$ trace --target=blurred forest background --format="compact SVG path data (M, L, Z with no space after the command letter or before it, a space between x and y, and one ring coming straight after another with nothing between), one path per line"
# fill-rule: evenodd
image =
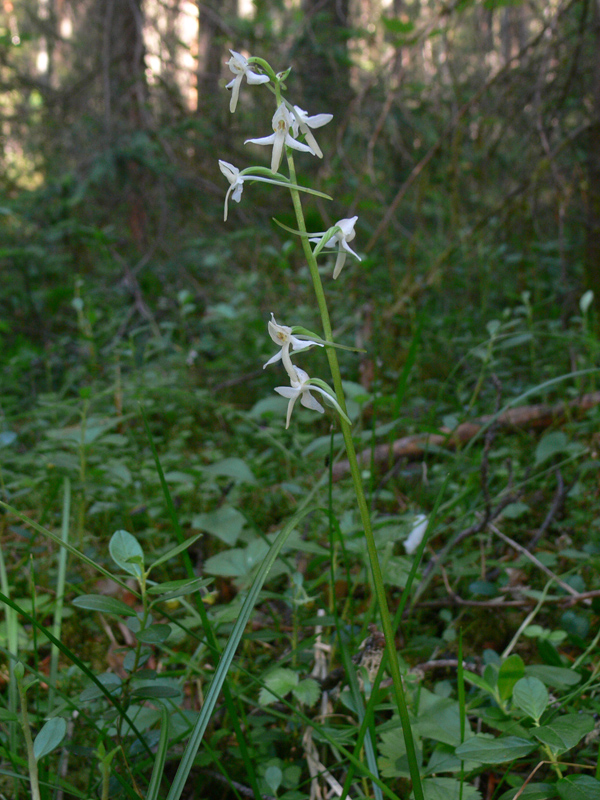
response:
M297 104L313 113L333 112L335 122L322 131L324 160L308 164L312 185L336 197L336 210L320 202L309 211L309 224L319 230L343 216L359 215L357 247L369 257L344 280L343 295L354 309L345 324L354 333L383 329L380 357L393 373L405 359L400 345L420 304L430 301L452 318L446 337L457 337L465 321L479 322L526 291L532 304L550 304L566 323L585 287L600 304L600 26L596 2L508 2L501 0L442 2L343 0L185 2L126 0L4 0L2 8L1 284L3 384L16 391L19 405L62 384L65 369L79 368L82 352L73 342L83 335L97 370L103 370L124 338L159 334L198 354L203 379L221 382L252 367L230 357L242 327L280 307L279 272L300 259L286 250L286 236L270 221L275 209L271 192L256 184L227 224L222 224L223 179L216 164L219 157L244 167L263 157L241 146L242 138L267 134L272 110L264 93L248 88L235 118L228 111L228 48L264 57L279 68L294 67L288 83ZM247 295L262 272L270 286L251 316ZM305 299L302 279L287 299L300 305ZM175 316L188 311L185 327L166 333Z

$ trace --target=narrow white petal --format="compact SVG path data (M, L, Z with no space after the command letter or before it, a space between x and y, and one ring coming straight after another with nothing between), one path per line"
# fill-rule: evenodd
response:
M285 138L285 143L290 147L296 150L304 152L309 152L314 155L317 155L310 146L299 142L295 139L288 133Z
M278 352L273 356L263 365L263 369L272 364L275 363L281 359L282 355L281 350Z
M239 96L240 88L243 77L243 73L239 73L236 77L233 83L232 90L232 96L230 102L230 112L233 113L235 112Z
M346 254L343 249L339 249L337 257L336 262L333 273L333 280L337 279L345 263L346 259Z
M362 261L362 260L358 254L351 249L345 240L342 239L340 242L340 247L348 253L352 254L355 257L360 261Z
M277 172L281 161L283 150L284 141L286 140L285 134L281 131L278 130L274 135L273 133L274 139L272 155L271 168L272 172Z
M311 132L307 127L304 133L306 141L311 148L315 155L320 158L323 158L323 154L315 138Z
M275 141L275 133L268 136L255 139L249 139L245 140L244 144L251 143L261 145L272 145Z

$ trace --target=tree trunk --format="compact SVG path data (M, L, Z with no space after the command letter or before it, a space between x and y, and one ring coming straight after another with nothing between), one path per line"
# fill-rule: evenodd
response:
M588 138L588 173L589 179L587 205L587 235L585 261L586 289L593 289L597 328L600 330L600 0L593 0L593 30L592 39L595 43L594 72L592 90L592 123L589 129Z

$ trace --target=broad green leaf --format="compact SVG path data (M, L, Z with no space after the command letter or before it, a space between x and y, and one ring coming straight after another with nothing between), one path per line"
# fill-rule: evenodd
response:
M33 745L34 756L37 762L59 746L66 733L67 727L66 720L61 717L54 717L46 722L35 738Z
M233 546L236 542L246 522L245 517L236 509L229 505L224 505L212 512L198 514L193 517L192 522L192 527L196 529L204 531L218 538L229 546Z
M556 755L562 754L577 745L583 737L594 729L594 721L592 717L586 714L576 714L572 713L561 716L543 726L532 730L533 735L540 741L549 746Z
M136 638L141 642L147 644L157 644L167 640L171 632L171 627L167 624L154 624L136 633Z
M561 800L600 800L600 782L596 779L588 775L582 774L571 775L558 781L556 785Z
M513 736L497 738L488 737L479 733L456 748L456 755L465 760L472 760L484 764L498 764L513 761L529 754L534 749L535 744L529 740Z
M122 601L116 598L109 597L102 595L82 595L76 598L71 602L77 607L100 612L113 614L119 616L136 616L136 612Z
M296 687L292 691L295 698L300 702L308 706L312 706L319 698L321 694L321 687L313 678L306 678L298 683Z
M553 784L540 782L541 783L530 783L524 787L513 788L501 795L499 800L513 800L519 794L518 800L549 800L557 796L556 788Z
M463 782L461 792L461 781L453 778L447 778L434 777L423 779L422 785L424 796L424 800L481 800L481 794L477 789Z
M548 692L545 686L538 678L532 677L526 677L519 680L514 686L512 699L514 704L523 712L536 721L538 721L547 707L549 700Z
M544 665L528 665L525 669L526 675L536 677L542 681L546 686L550 686L559 689L567 689L578 684L581 680L581 675L571 669L556 666Z
M378 760L378 764L382 777L387 778L394 778L399 777L410 778L410 772L403 733L399 724L398 726L381 734L379 749L380 756ZM415 736L415 744L419 768L421 769L423 756L421 743L419 738Z
M242 459L233 457L224 459L205 468L204 471L211 475L227 477L232 478L235 482L252 484L256 483L255 477L247 463Z
M141 577L143 573L144 555L143 551L137 539L125 530L118 530L112 536L109 543L109 551L111 556L117 565L124 571L137 578Z
M536 448L535 461L536 466L555 455L566 451L569 445L569 441L565 433L561 431L554 431L547 434L541 439Z
M135 696L139 698L173 698L181 695L181 690L173 686L162 684L153 685L135 688L132 693Z
M501 665L498 676L498 688L499 694L502 700L507 700L511 696L514 686L524 675L524 663L519 655L513 654L504 660Z
M271 765L266 769L264 777L266 783L273 794L276 794L278 789L282 782L283 774L280 768L275 765Z
M157 566L173 558L196 542L203 534L197 534L187 539L169 550L152 563L149 569L153 569Z
M477 674L466 670L463 672L465 681L466 681L491 694L493 693L493 687L483 678Z
M413 729L423 738L428 738L446 744L456 746L460 744L461 740L459 707L457 701L444 698L436 698L423 713L420 713Z
M259 704L266 705L278 701L279 697L284 697L298 685L299 679L298 673L286 668L278 668L265 677L265 687L262 687L259 693Z
M105 691L103 692L101 688L96 684L92 684L82 691L79 697L80 701L84 702L104 696L106 691L113 695L117 690L120 690L122 682L119 676L113 673L103 673L96 676L99 683L101 684Z

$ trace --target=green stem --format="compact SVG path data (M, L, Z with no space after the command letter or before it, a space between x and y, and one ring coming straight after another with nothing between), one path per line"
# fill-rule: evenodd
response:
M40 792L37 762L34 753L33 741L32 737L27 708L27 703L26 690L23 683L23 678L17 675L17 683L21 705L21 725L25 740L28 758L31 793L32 800L40 800Z
M340 422L361 520L364 530L368 553L372 571L376 597L380 611L383 631L389 653L388 662L406 747L415 800L424 800L415 748L404 690L394 643L394 634L385 591L384 584L360 470L352 437L351 426L340 416ZM318 267L309 242L300 196L298 190L290 189L294 209L301 238L302 245L309 268L321 317L325 340L332 341L333 337L328 308ZM335 348L327 346L326 350L337 400L342 410L346 413L345 399L339 365ZM297 183L294 161L288 150L287 158L291 182Z

